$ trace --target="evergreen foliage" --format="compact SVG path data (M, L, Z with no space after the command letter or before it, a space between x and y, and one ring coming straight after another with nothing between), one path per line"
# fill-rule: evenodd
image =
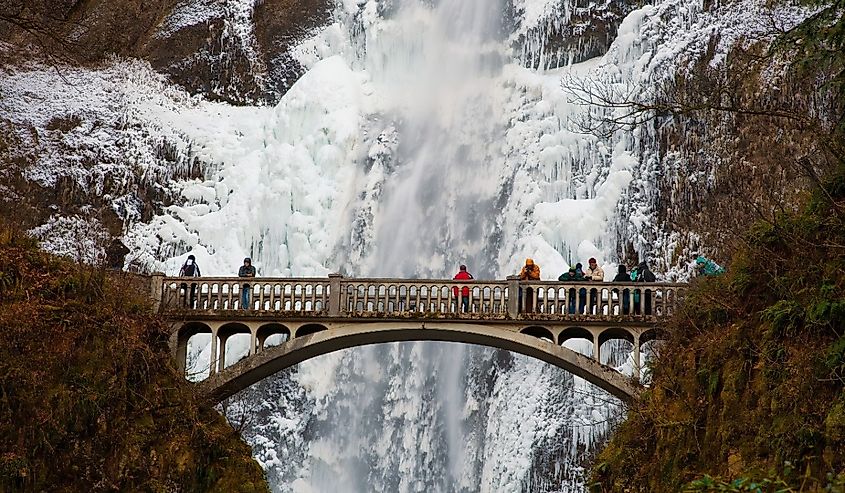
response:
M41 252L33 240L0 224L0 491L14 491L251 492L268 492L261 467L252 459L250 449L218 413L195 398L189 385L177 374L167 347L168 331L154 316L143 292L146 280L77 264Z
M735 256L730 271L724 276L702 279L691 288L682 313L674 319L668 331L671 335L652 367L653 383L597 460L592 491L671 492L682 491L843 491L845 487L845 208L844 166L815 193L804 213L783 214L775 223L762 223L745 236L746 247Z

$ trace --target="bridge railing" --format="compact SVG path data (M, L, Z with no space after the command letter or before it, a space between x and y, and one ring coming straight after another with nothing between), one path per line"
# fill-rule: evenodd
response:
M162 309L223 310L231 310L242 309L241 300L243 290L250 289L250 309L264 311L289 311L323 313L328 306L329 278L253 278L246 282L243 278L215 277L190 278L164 278L161 291Z
M331 275L327 278L235 278L229 277L177 278L158 277L153 283L159 287L160 309L168 311L188 310L213 311L241 310L242 292L249 289L249 310L256 312L291 312L303 315L360 317L377 316L411 317L430 316L481 316L487 318L513 318L522 316L569 317L623 316L666 317L674 313L685 292L686 284L654 283L616 283L594 282L572 283L545 281L524 282L512 277L504 281L478 281L366 278L344 278L338 275Z

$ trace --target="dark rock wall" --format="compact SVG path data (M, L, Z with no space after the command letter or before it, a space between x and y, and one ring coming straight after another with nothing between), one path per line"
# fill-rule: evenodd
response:
M251 19L255 45L245 46L244 40L232 34L234 20L222 2L207 0L197 2L197 6L216 12L197 24L189 25L161 37L160 29L171 14L186 3L176 0L68 0L57 2L42 0L4 0L0 4L0 40L10 43L2 59L11 64L35 55L49 59L94 66L112 55L138 57L149 61L152 66L192 93L235 104L275 103L302 73L302 68L286 53L296 42L331 20L332 0L265 0L256 6Z

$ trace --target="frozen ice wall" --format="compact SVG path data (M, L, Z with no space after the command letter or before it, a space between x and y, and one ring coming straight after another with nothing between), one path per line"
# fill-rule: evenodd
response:
M525 256L533 256L544 269L544 278L555 278L572 260L595 256L609 262L614 240L607 227L626 182L630 161L623 145L617 148L571 131L568 120L579 108L570 104L559 85L560 73L535 73L514 60L504 28L504 5L482 0L445 0L439 3L409 0L393 3L391 10L375 1L338 8L337 22L301 46L299 56L309 70L274 109L262 110L209 106L164 113L161 118L184 131L195 154L208 163L207 178L182 185L183 202L135 233L138 239L161 237L166 271L173 273L188 253L194 253L205 275L234 273L244 256L251 256L261 275L321 275L338 270L350 275L429 277L452 277L459 263L466 263L477 278L501 278L517 269ZM341 483L353 491L525 491L561 486L548 478L577 477L578 452L601 432L590 421L604 422L617 408L602 402L600 412L568 373L522 357L504 360L493 349L422 343L386 345L347 351L302 364L297 373L281 376L276 386L289 388L291 378L305 393L293 402L270 391L248 397L261 402L263 420L247 433L279 491L330 491ZM290 420L290 407L301 407L307 415ZM228 353L235 361L246 348L229 347ZM208 360L204 350L196 348L196 359ZM592 64L569 69L585 73ZM298 452L291 452L290 442L301 444ZM538 472L539 455L547 464Z
M117 60L102 69L53 70L21 66L0 75L0 113L36 160L26 169L26 178L47 185L63 178L102 197L131 226L125 239L139 262L174 275L187 254L195 254L204 275L233 275L245 256L251 256L262 276L321 276L336 270L349 275L450 277L462 262L479 278L501 278L516 271L528 255L541 265L544 279L553 279L571 264L595 255L608 273L613 272L621 242L656 256L672 254L672 232L660 231L654 219L655 177L684 165L675 154L659 156L653 150L654 128L632 125L601 138L580 132L576 122L585 114L601 116L610 109L575 105L560 80L576 76L604 88L648 96L658 81L686 71L702 57L718 68L730 47L744 39L763 39L773 26L786 31L808 13L798 7L747 0L716 4L692 0L661 0L631 12L606 56L556 70L529 69L559 64L542 61L547 30L569 20L576 2L553 0L337 0L336 21L302 42L294 54L307 70L276 107L233 107L186 94L139 60ZM245 432L278 491L369 491L579 491L579 456L600 437L618 404L584 382L546 364L488 349L444 344L395 344L344 351L315 359L256 386L231 405L229 417L251 416ZM224 9L240 46L254 46L250 24L254 0L231 2L184 2L161 26L162 31L203 22L212 10ZM52 240L44 246L71 255L80 245L72 240L84 219L57 214L33 233ZM142 224L145 190L175 202L160 215ZM630 358L625 349L603 352L605 362L630 371ZM200 364L208 359L207 340L195 339L190 356ZM242 356L247 344L234 338L227 353L233 361ZM53 127L54 118L79 124L63 132ZM589 342L570 341L571 348L590 353ZM192 175L199 165L203 179L173 179Z
M641 152L639 130L618 131L605 139L581 133L576 123L583 113L609 111L575 105L561 85L562 77L582 77L609 85L649 80L655 48L642 34L664 39L675 28L650 6L633 13L620 28L620 38L606 57L550 72L527 69L520 50L513 50L503 17L506 6L484 0L386 1L340 3L335 22L302 44L296 51L307 72L272 110L208 105L161 113L160 118L183 131L196 155L207 163L206 179L180 184L184 202L134 232L138 245L152 237L151 256L169 257L164 266L172 274L190 251L207 274L233 274L244 256L251 256L261 275L322 275L335 270L349 275L451 277L459 263L467 263L477 278L501 278L516 271L527 255L542 266L544 279L554 279L570 265L594 256L612 273L619 241L629 241L644 250L643 229L652 227L648 175L654 162ZM545 364L483 348L423 343L376 346L341 352L312 360L262 386L264 392L244 394L262 409L262 419L246 432L279 491L331 491L341 484L350 491L577 491L578 454L597 440L619 404L583 382ZM515 9L523 14L515 29L527 29L565 4L525 0ZM614 366L631 367L625 349L605 352ZM272 389L297 388L296 399ZM590 352L588 344L575 344L575 350ZM631 195L632 184L643 193ZM234 360L239 348L228 349Z

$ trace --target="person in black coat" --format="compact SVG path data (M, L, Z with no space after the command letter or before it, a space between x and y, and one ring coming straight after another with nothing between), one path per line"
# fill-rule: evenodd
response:
M625 265L620 264L618 267L618 272L614 278L612 282L621 282L630 283L631 279L626 269ZM621 294L622 298L622 310L623 314L628 314L630 310L630 299L629 301L630 289L623 289ZM618 294L618 290L613 290L616 291Z

